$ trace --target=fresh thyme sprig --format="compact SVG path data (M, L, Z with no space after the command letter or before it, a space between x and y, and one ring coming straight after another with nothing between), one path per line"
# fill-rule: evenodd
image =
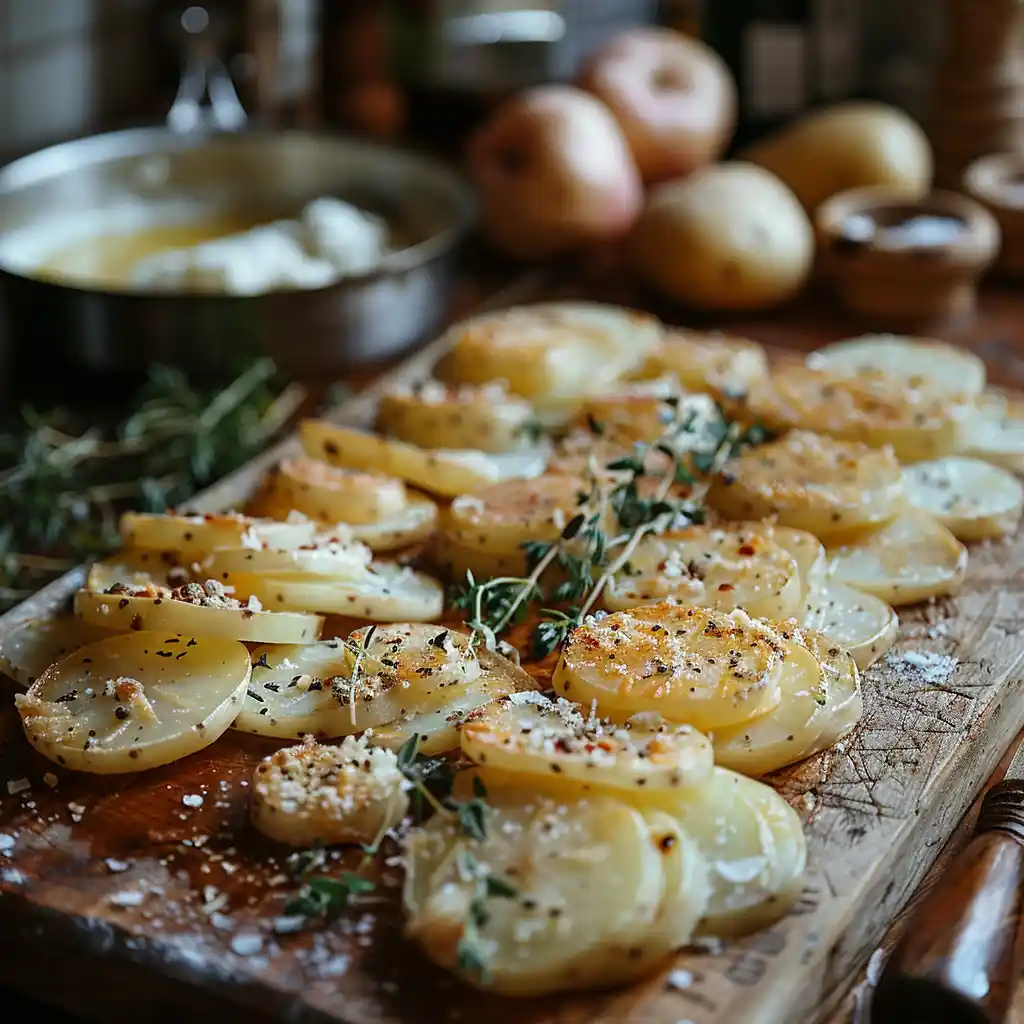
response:
M665 430L652 444L635 444L633 454L617 458L604 467L604 475L591 466L589 490L578 495L579 504L588 510L574 516L556 543L526 542L523 547L530 573L527 577L502 577L478 583L469 572L465 586L455 595L454 606L468 612L468 625L492 647L506 627L522 618L529 604L545 600L555 605L581 601L580 607L540 609L542 619L531 635L531 656L537 660L553 652L593 608L612 577L626 565L644 536L678 526L704 522L706 493L727 462L743 448L762 443L768 438L761 427L744 428L729 421L719 406L715 420L702 419L677 396L665 399ZM545 592L540 577L554 563L563 571L564 579ZM607 539L602 524L609 508L623 534ZM595 436L604 436L605 426L589 416L588 427ZM671 497L677 485L690 489L684 498ZM650 455L660 454L663 463L651 469ZM644 493L640 485L652 480L652 486ZM592 572L596 566L602 570L596 581ZM617 474L609 484L607 473Z
M274 363L263 358L250 365L227 386L215 391L195 389L178 369L154 367L130 414L109 434L94 427L81 431L70 412L59 410L44 414L28 408L10 429L0 433L0 565L0 607L25 598L53 575L69 568L82 558L105 554L117 544L117 511L126 505L144 511L161 511L186 499L207 484L233 470L262 448L287 424L306 396L303 387L276 383Z

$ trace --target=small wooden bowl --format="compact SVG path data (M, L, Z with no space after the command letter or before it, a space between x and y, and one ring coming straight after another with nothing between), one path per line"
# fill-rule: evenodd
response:
M982 157L971 164L964 173L963 182L964 191L988 209L998 222L1002 236L1002 245L995 263L996 269L1007 276L1018 277L1024 276L1024 154L1006 153Z
M814 215L822 269L831 280L841 302L856 315L879 328L914 328L968 315L974 310L977 281L996 256L1000 235L998 224L982 205L956 193L936 191L916 201L884 186L845 191L824 202Z

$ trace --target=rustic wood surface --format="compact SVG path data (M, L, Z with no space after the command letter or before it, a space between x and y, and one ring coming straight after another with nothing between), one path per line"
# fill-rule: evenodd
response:
M105 1020L197 1020L399 1022L457 1020L484 1013L495 1023L574 1024L636 1020L661 1024L766 1024L828 1020L1024 721L1023 654L1016 639L1024 620L1019 580L1024 561L1024 538L974 549L967 583L960 597L906 613L902 652L865 676L866 714L856 734L837 748L774 779L805 820L811 855L804 897L793 914L776 926L726 947L680 956L688 985L669 984L664 974L628 991L532 1001L503 1001L470 991L434 970L402 939L393 897L399 869L383 862L379 892L327 930L277 938L267 926L294 888L282 856L246 826L247 785L253 766L276 744L231 732L207 750L176 764L134 776L99 779L60 771L27 748L4 689L0 718L0 836L0 903L0 981ZM995 383L1024 387L1023 305L1008 294L990 293L972 327L957 333L988 360ZM849 322L823 315L813 302L770 319L724 325L773 345L804 349L851 333ZM212 508L238 502L273 454L210 490L197 507ZM78 582L73 578L55 584L0 622L0 630L61 603ZM586 290L609 300L631 301L597 267ZM346 406L344 419L362 423L372 408L373 388Z

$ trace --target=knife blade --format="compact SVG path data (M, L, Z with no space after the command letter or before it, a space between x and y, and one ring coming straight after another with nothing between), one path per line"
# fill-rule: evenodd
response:
M1024 908L1024 744L1019 746L1002 781L991 788L984 797L972 839L945 871L911 919L904 934L887 961L871 999L870 1024L1003 1024L1012 1005L1020 964L1020 926Z

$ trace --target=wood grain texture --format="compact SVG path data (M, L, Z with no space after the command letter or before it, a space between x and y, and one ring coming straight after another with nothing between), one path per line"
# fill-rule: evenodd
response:
M6 690L0 703L0 831L4 836L0 869L0 980L109 1020L342 1021L348 1024L459 1020L482 1015L495 1024L604 1024L632 1020L661 1024L775 1024L828 1019L1024 721L1023 653L1016 638L1023 623L1024 535L1007 543L975 547L962 595L906 613L898 652L864 677L866 714L856 734L833 749L772 779L803 816L811 858L803 898L789 917L770 929L726 946L682 954L674 965L690 972L687 986L670 985L665 972L630 990L542 1000L501 1000L466 989L430 966L403 939L395 901L400 869L382 860L379 890L327 930L277 937L270 926L294 887L283 856L246 826L248 781L256 762L278 744L230 732L210 748L174 765L133 776L98 779L57 770L25 745ZM849 334L848 328L800 311L747 330L763 341L806 347ZM264 469L294 444L288 442L193 502L198 510L238 504ZM51 586L0 622L0 632L64 602L81 578L72 576ZM359 424L372 415L375 387L344 407L338 419ZM419 375L437 355L436 348L414 358L399 375ZM985 343L1017 329L1010 317L995 317ZM23 779L32 788L9 796L3 783ZM359 855L338 853L336 863L354 867ZM184 795L202 795L200 807L184 805ZM530 667L543 681L551 663Z

